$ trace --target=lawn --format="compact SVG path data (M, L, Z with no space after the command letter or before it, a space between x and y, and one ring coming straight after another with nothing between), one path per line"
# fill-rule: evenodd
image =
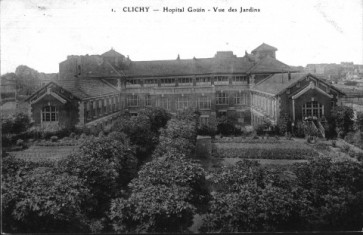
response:
M35 161L47 160L56 161L65 157L75 150L78 146L36 146L34 145L30 147L30 148L23 151L11 152L9 154L24 160Z

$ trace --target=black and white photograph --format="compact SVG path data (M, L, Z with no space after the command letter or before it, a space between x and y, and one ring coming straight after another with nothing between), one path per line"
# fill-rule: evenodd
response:
M363 229L363 0L141 0L0 0L1 126L1 234L52 233L88 234L161 233L361 233Z

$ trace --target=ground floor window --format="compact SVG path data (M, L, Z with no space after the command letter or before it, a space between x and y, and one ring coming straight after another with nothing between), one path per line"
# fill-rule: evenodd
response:
M317 117L319 118L323 116L323 107L325 107L318 102L316 101L312 101L305 103L303 106L303 117Z
M209 115L201 115L200 118L200 124L201 126L205 125L208 126L209 122Z
M177 100L177 109L180 110L187 109L189 106L189 102L188 97L179 97Z
M138 107L139 105L139 99L138 95L129 95L127 98L127 103L128 107Z
M58 121L58 111L56 107L54 106L44 106L42 110L42 120L43 122L47 122Z
M227 93L222 92L218 92L216 95L216 104L219 105L224 105L228 104L228 97Z
M211 109L211 99L208 97L200 97L199 100L199 109L203 110L207 110Z

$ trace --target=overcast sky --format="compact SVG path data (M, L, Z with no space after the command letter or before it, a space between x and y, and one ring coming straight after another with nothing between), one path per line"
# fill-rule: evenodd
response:
M286 64L305 66L309 63L339 63L343 61L350 61L356 64L363 64L363 9L362 0L263 0L211 0L205 1L167 0L107 0L103 1L89 0L1 0L1 74L14 71L17 66L23 64L42 72L58 72L58 64L66 59L67 55L101 54L112 47L123 55L129 55L132 61L174 59L180 54L181 59L213 57L216 51L229 50L242 57L245 51L249 52L264 42L277 48L277 58ZM213 7L226 8L233 7L239 11L241 7L260 9L260 12L248 13L213 13ZM163 7L173 8L182 7L205 8L205 13L164 13ZM123 12L124 7L138 7L136 6L150 7L148 13L131 13Z

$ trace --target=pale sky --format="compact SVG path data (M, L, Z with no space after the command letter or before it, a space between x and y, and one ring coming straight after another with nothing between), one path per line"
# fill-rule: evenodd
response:
M58 72L59 63L69 55L101 54L112 47L117 51L135 61L148 60L176 59L179 53L182 59L213 57L217 51L231 50L238 56L243 56L245 51L249 52L264 42L277 48L277 59L287 64L305 66L309 63L338 63L345 61L363 64L363 0L211 0L204 1L186 0L56 0L1 0L1 74L14 71L17 66L23 64L42 72L51 73ZM163 7L174 8L203 7L207 12L192 13L186 12L174 14L163 12ZM123 12L123 7L140 7L150 7L148 13L135 13ZM213 7L226 8L232 7L237 9L238 13L231 12L217 13L213 12ZM240 7L260 9L260 12L248 13L239 13Z

